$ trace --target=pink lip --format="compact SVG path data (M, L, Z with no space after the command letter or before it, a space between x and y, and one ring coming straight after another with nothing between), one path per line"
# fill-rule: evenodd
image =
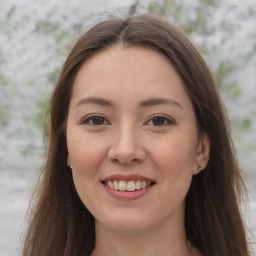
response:
M136 190L131 192L125 191L121 191L113 189L110 188L102 183L103 186L110 196L111 196L116 199L121 200L128 201L135 200L142 197L148 193L154 186L156 184L151 185L148 187L144 189ZM137 181L137 180L151 182L155 182L155 181L146 177L139 175L129 175L115 174L106 177L101 181L103 182L108 181L112 180L111 181L115 180L120 181L122 180L127 182L132 180Z
M115 175L111 175L106 177L101 181L117 180L118 181L122 180L127 182L132 180L136 181L138 180L150 182L155 182L155 181L146 177L139 175L131 174L133 175L127 175L117 174L113 174Z
M109 187L103 184L103 186L110 195L114 198L120 200L128 201L133 200L135 200L142 197L148 193L154 186L155 185L152 185L144 189L136 190L132 192L122 191L117 190L109 188Z

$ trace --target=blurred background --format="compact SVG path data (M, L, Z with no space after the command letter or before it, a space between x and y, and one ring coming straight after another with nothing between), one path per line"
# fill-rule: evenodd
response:
M54 0L50 1L42 0L0 0L0 251L2 256L11 256L20 255L23 231L26 225L25 216L31 194L44 159L44 132L47 125L46 120L49 98L63 63L70 49L79 36L93 24L110 15L126 16L127 14L153 12L164 16L182 28L190 37L205 58L214 75L229 115L234 142L241 166L244 171L249 193L247 208L243 208L251 242L255 242L256 230L256 78L256 9L255 0L238 1L234 0L143 0L139 1L129 0L93 0ZM256 252L256 247L252 246Z

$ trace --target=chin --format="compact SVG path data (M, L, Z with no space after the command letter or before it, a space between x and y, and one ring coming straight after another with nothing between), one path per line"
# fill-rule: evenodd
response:
M102 221L98 220L96 220L96 225L104 226L116 232L131 234L134 233L138 234L139 233L145 231L149 229L153 226L153 220L150 220L143 215L141 214L136 216L131 214L123 214L119 214L114 216L110 216Z

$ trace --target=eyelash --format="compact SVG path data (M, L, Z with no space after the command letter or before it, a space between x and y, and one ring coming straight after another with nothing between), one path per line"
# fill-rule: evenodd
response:
M163 120L164 122L164 124L159 126L157 125L152 124L149 126L153 126L158 128L162 128L167 126L176 124L174 120L168 117L162 115L156 114L152 116L145 124L149 125L148 124L149 122L153 122L154 119L158 118Z
M88 117L87 117L81 121L81 124L85 125L98 126L96 127L100 126L100 127L105 125L110 125L110 123L111 122L107 121L107 119L100 115L92 115ZM104 123L105 124L97 124L99 125L91 123L88 122L92 122L96 120L97 118L102 120ZM105 122L106 122L108 123L106 124Z
M177 124L172 119L162 115L154 114L149 120L144 123L146 125L153 126L158 128L162 128L167 126ZM106 125L111 125L111 123L104 117L100 115L92 115L88 117L87 117L80 122L80 123L84 125L88 125L92 126L99 127ZM149 122L153 122L154 119L158 119L156 118L161 119L165 122L164 123L163 125L159 125L149 124ZM99 124L91 123L90 122L96 121L97 117L99 120L100 118L102 122L103 120L103 124Z

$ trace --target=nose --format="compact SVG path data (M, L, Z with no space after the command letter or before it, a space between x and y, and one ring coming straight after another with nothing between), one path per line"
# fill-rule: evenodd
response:
M115 130L115 132L110 148L108 152L108 157L111 161L121 163L119 164L126 165L131 165L135 163L139 163L144 161L146 154L141 142L141 137L139 133L136 128L131 125L123 125Z

